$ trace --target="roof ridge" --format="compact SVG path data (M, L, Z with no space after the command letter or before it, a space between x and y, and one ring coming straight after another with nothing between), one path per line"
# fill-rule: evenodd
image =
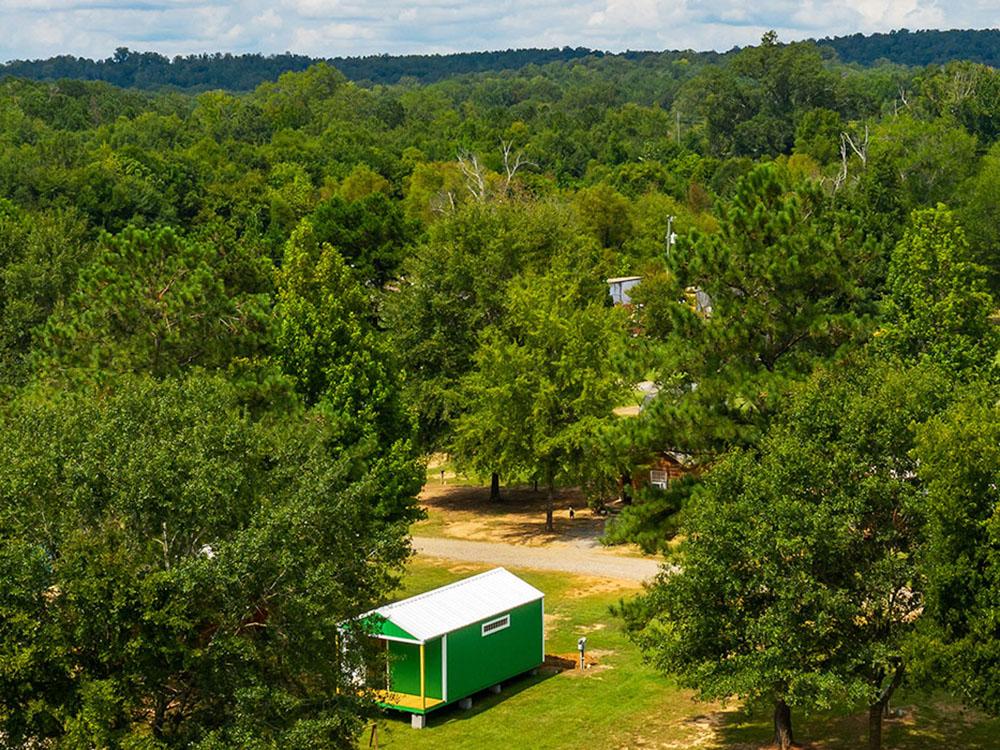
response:
M499 566L484 572L455 581L419 594L378 607L375 611L383 609L390 609L405 604L421 600L448 590L458 588L467 583L502 571L508 573L505 567Z
M462 628L498 613L544 598L544 593L504 567L496 567L491 569L399 601L384 605L366 614L362 618L375 615L394 624L419 642Z

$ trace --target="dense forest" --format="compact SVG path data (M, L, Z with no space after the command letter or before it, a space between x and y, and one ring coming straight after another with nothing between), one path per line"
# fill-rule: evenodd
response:
M425 55L379 55L322 59L288 53L275 55L222 53L169 57L153 52L138 52L120 48L109 58L101 60L62 56L41 60L7 62L0 70L4 74L37 80L56 80L64 78L105 81L118 86L151 89L167 87L196 90L219 88L234 91L249 91L264 81L274 81L281 73L301 71L320 61L332 65L351 80L364 84L394 84L406 79L427 83L462 74L513 69L528 66L570 61L585 57L602 57L603 53L583 48L567 48L560 49L533 49Z
M871 65L881 60L913 66L940 65L955 60L966 60L996 66L1000 63L1000 29L970 30L923 30L911 32L906 29L896 31L866 35L858 34L817 40L817 44L833 47L842 61Z
M429 83L467 74L516 70L531 66L564 65L606 57L653 66L679 59L712 62L738 52L738 48L722 55L712 52L677 51L671 52L630 51L614 54L580 47L556 49L524 49L446 54L377 55L358 57L313 58L289 53L271 55L219 53L169 57L155 52L139 52L120 47L107 59L94 60L66 55L43 60L13 60L0 65L0 74L35 80L79 79L104 81L122 87L152 89L175 88L194 91L217 89L248 92L263 82L276 80L281 73L301 71L322 61L336 68L350 80L365 86L394 84L406 81ZM941 65L960 60L996 66L1000 61L1000 30L909 31L904 29L886 34L855 35L814 40L818 47L832 49L841 61L869 66L882 61L911 66Z
M446 451L467 474L542 488L581 487L596 507L611 501L634 469L665 450L686 455L691 474L665 489L640 488L612 525L608 541L634 541L677 562L619 612L656 667L707 699L734 697L774 710L776 741L790 745L793 715L839 704L869 709L871 748L880 747L882 714L900 683L938 687L985 712L1000 713L1000 541L997 293L1000 289L1000 72L979 63L847 65L814 43L779 44L772 32L757 46L723 55L564 56L422 84L359 85L323 61L242 92L137 91L94 80L0 80L0 738L13 747L230 748L351 747L375 704L350 678L373 654L343 647L346 623L391 592L405 561L427 454ZM611 305L607 277L641 275L629 306ZM616 416L642 380L657 386L636 417ZM374 58L360 79L375 81L392 59Z

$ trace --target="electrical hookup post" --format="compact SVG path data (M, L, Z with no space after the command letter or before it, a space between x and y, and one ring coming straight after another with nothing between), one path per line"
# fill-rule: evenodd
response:
M579 661L581 670L585 669L585 661L586 637L580 637L578 640Z

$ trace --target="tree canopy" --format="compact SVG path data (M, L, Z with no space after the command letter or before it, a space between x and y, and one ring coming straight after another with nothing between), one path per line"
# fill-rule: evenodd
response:
M784 44L770 31L757 46L721 53L546 50L315 61L291 55L162 57L121 48L103 62L67 58L4 65L0 94L0 580L0 737L26 747L351 747L373 704L346 681L370 654L338 647L339 626L387 598L404 564L425 459L441 451L466 479L540 486L551 517L559 492L578 492L608 513L606 542L634 542L675 556L638 602L622 608L650 659L705 697L737 695L775 709L778 741L790 741L793 714L826 706L869 712L873 747L879 742L881 709L897 686L938 687L983 710L997 712L995 470L997 357L999 72L988 65L997 32L899 33L881 37ZM654 479L662 461L683 479Z
M285 747L306 742L348 748L367 708L348 681L338 641L338 624L368 607L389 589L393 570L408 554L403 538L373 508L413 496L414 473L405 482L365 442L335 448L336 432L322 415L294 407L254 417L240 388L221 376L194 372L179 380L155 381L146 376L128 376L100 399L87 390L60 392L31 390L5 406L0 417L4 469L0 473L0 564L4 580L0 642L1 731L15 745L57 741L65 746L163 747Z

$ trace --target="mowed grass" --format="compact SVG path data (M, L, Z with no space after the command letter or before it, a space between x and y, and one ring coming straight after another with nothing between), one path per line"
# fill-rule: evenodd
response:
M515 573L546 593L546 653L571 654L581 634L588 637L588 650L597 656L599 665L593 669L522 677L505 683L501 694L476 694L472 710L464 711L454 705L430 714L426 730L411 730L408 714L389 712L379 723L379 747L393 749L484 749L509 746L522 750L545 748L551 750L709 748L713 750L750 750L767 744L771 724L766 712L751 717L735 703L724 706L693 701L692 694L645 665L636 647L626 638L620 621L609 613L610 605L637 592L608 581L564 574L513 569ZM904 717L886 722L884 747L902 750L962 749L971 750L1000 750L1000 722L963 709L945 695L921 696L903 694L895 703L906 711ZM848 712L810 716L795 714L796 738L810 747L825 750L851 750L865 746L866 714ZM483 566L417 558L412 562L397 598L413 595L488 569ZM358 747L368 748L371 735L367 731Z
M596 649L600 664L592 670L527 676L505 683L501 694L477 693L472 710L464 711L454 705L430 714L426 730L411 730L408 715L391 713L379 725L379 748L486 748L511 745L526 750L530 748L588 748L633 747L640 734L646 734L651 716L660 727L658 738L682 739L692 732L682 721L702 710L668 682L643 665L616 620L609 615L609 606L630 590L611 590L609 583L557 573L517 570L513 571L547 594L545 606L547 618L546 653L568 654L576 650L577 637L588 636L588 649ZM425 591L482 571L490 567L465 564L436 563L417 558L411 565L400 598ZM367 733L360 746L368 747ZM604 591L588 592L595 585Z

